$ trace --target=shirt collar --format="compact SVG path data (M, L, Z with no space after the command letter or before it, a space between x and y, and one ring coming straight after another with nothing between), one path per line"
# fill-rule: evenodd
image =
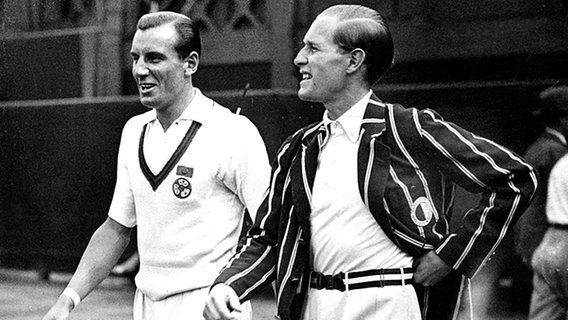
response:
M371 89L367 94L357 102L342 115L338 119L334 121L329 118L329 114L327 110L324 112L323 119L323 124L326 126L333 122L337 123L342 127L348 138L352 143L356 143L359 139L361 124L370 98L372 94Z
M193 120L202 124L202 125L206 123L209 117L210 112L213 101L209 99L197 88L193 88L194 92L194 96L189 104L178 118L173 122L184 121L189 121ZM152 121L158 122L157 115L155 109L153 109L154 115Z

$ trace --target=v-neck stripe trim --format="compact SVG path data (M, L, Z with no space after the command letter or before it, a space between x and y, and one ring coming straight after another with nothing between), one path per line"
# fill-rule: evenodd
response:
M174 168L188 148L198 130L201 126L201 123L193 120L191 125L184 137L166 164L158 174L154 176L145 159L143 146L144 144L145 136L148 124L145 124L142 130L140 137L138 152L139 161L142 172L150 184L154 192L156 190Z

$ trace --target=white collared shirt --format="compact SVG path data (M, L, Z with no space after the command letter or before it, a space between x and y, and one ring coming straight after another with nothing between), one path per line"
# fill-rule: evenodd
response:
M311 207L311 248L314 271L330 274L384 268L410 267L413 259L403 252L388 238L361 199L357 179L357 157L360 140L360 126L372 91L371 91L335 121L330 120L327 111L324 114L323 124L330 124L331 133L320 154L318 168L314 182Z

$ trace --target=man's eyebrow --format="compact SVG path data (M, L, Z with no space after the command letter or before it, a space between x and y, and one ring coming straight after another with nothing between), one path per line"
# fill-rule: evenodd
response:
M151 57L165 57L166 55L160 52L156 51L151 51L146 53L146 56Z
M302 41L303 44L308 46L312 46L316 45L316 43L310 40L308 40L306 39Z

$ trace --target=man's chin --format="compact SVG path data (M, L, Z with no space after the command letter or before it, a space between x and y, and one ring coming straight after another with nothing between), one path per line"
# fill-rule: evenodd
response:
M140 103L144 106L148 108L154 108L155 106L155 100L151 98L143 96L140 96L139 99L140 99Z
M299 90L297 95L300 100L310 102L318 102L306 92L302 92L302 90Z

